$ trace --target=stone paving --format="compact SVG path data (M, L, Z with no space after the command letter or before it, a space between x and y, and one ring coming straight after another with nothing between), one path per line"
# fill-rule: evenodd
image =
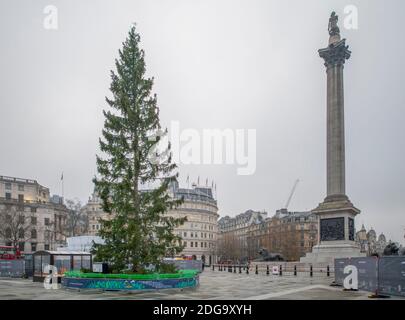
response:
M148 300L175 299L185 300L190 299L203 300L207 299L220 300L240 300L251 299L256 300L279 299L290 299L313 300L325 299L330 300L351 299L368 299L369 292L344 292L341 287L330 287L333 278L322 275L311 278L308 274L296 276L288 275L283 276L259 274L242 274L205 270L200 276L200 286L194 289L170 290L147 292L118 292L108 291L104 292L98 291L81 291L61 289L55 290L48 290L44 288L42 283L35 283L27 279L20 279L0 278L0 299L67 300L90 300L107 299L112 300L133 299L137 300L144 299Z

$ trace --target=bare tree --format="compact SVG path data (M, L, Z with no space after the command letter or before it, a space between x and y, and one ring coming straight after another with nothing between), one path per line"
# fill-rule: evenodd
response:
M15 248L19 248L19 243L24 242L36 237L36 230L32 226L32 219L36 219L32 215L28 216L25 214L24 210L17 206L7 206L0 209L0 236L4 241L6 243L10 243Z
M239 238L232 232L227 233L223 233L220 238L217 244L217 254L222 262L223 261L230 260L234 262L240 261L243 259L242 254L242 247Z
M76 236L84 234L88 231L89 222L87 216L83 211L81 202L77 199L71 200L67 199L66 202L66 206L68 210L65 228L65 236Z

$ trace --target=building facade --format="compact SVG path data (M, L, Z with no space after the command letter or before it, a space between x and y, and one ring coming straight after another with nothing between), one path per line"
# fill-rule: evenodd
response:
M205 263L209 265L217 262L217 249L218 227L217 222L219 217L218 212L217 202L212 193L212 188L206 187L199 187L195 185L190 189L186 188L179 188L178 182L171 184L170 193L171 197L178 199L184 198L183 204L175 209L169 210L167 214L175 218L187 217L187 221L183 225L176 228L174 232L182 238L184 248L180 255L188 256L205 261Z
M218 246L218 254L221 258L221 260L230 260L236 262L246 262L249 258L249 249L248 238L249 230L256 228L260 228L259 226L264 222L267 217L267 212L263 212L251 210L245 212L232 217L226 216L221 218L218 222L219 233Z
M264 245L268 252L281 254L286 261L297 261L307 253L312 251L312 247L318 243L318 217L310 212L290 212L285 209L277 210L276 215L265 221L265 229L267 233L263 241Z
M101 220L106 220L111 219L113 215L110 214L103 211L102 206L102 202L98 194L94 191L92 195L89 198L87 203L82 209L82 214L87 216L88 223L88 227L87 232L82 235L93 236L97 236L99 231L101 227Z
M15 177L0 176L0 244L5 245L18 247L22 251L29 253L39 250L54 250L59 246L65 244L64 228L68 210L60 197L50 197L50 193L49 189L41 185L35 180L15 178Z
M278 254L288 261L297 261L308 252L312 251L312 247L317 243L318 232L317 227L318 221L316 216L310 212L290 212L284 209L277 211L273 217L267 217L267 213L250 210L233 218L227 216L220 219L218 223L219 227L219 254L223 261L241 262L242 263L253 260L263 258L264 251L270 254Z
M376 231L372 228L367 232L363 224L361 230L356 233L356 244L358 244L362 253L364 253L369 256L376 254L382 256L385 248L388 244L385 235L382 233L377 237Z

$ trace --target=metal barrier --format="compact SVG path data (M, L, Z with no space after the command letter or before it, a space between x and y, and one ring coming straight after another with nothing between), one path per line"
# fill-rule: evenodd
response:
M256 264L252 266L243 265L237 264L223 264L213 265L212 268L213 271L228 271L229 273L238 274L236 273L242 274L244 269L246 275L248 275L253 267L254 274L259 275L269 275L272 273L270 269L273 266L277 267L277 275L282 276L306 276L313 277L317 276L328 277L334 277L334 268L328 265L317 266L309 265L303 266L299 264L289 263L279 264L281 265L267 264ZM236 270L239 269L239 272Z
M382 294L388 295L405 296L405 256L386 256L380 258L374 257L352 258L335 259L335 280L337 284L344 285L345 280L349 282L356 278L358 290L362 290L372 292L374 297L377 297Z
M23 277L25 274L25 261L23 260L0 260L0 277Z

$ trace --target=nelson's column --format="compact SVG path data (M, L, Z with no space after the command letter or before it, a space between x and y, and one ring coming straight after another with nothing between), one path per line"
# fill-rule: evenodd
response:
M330 18L328 30L330 35L328 47L318 51L320 56L325 62L327 77L327 197L312 212L317 215L319 219L318 228L319 244L313 247L312 252L301 258L301 262L320 263L333 263L334 258L353 257L364 256L355 242L355 236L354 217L361 212L353 205L345 193L345 147L344 124L344 98L343 71L345 61L350 58L351 53L345 43L346 39L341 39L339 29L337 25L338 17L333 11Z

